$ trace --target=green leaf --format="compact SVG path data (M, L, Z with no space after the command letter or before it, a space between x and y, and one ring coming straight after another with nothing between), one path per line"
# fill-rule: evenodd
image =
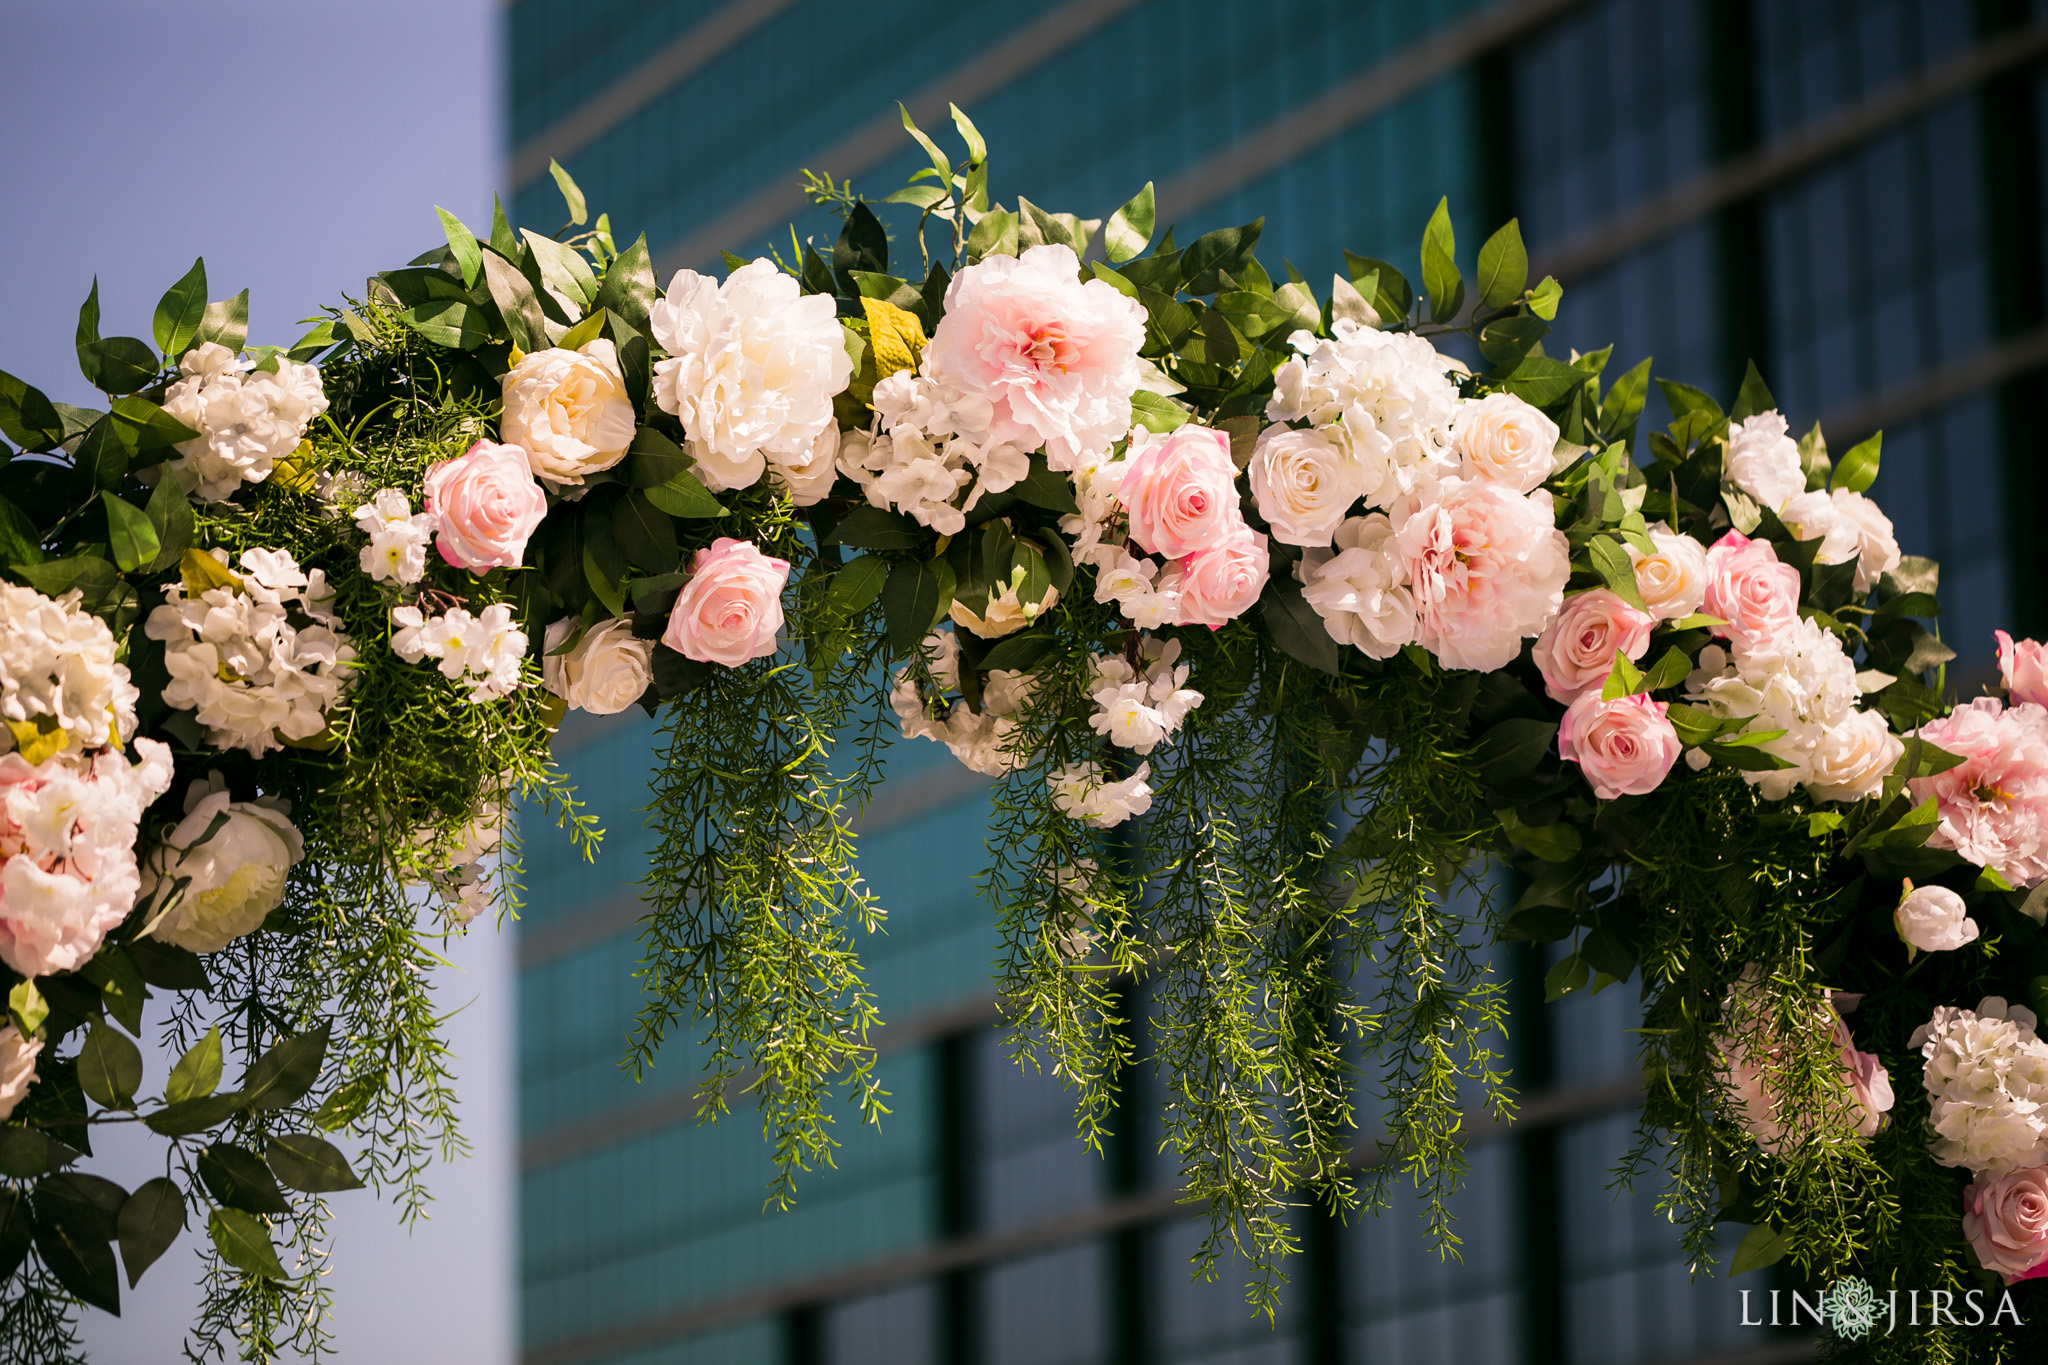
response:
M571 328L555 343L560 349L577 350L600 337L608 319L605 311L599 309Z
M1031 632L1012 635L996 642L982 658L979 667L985 670L1001 669L1028 670L1059 643L1056 637L1038 632Z
M852 508L824 540L824 544L876 550L913 550L924 543L924 531L910 518L862 503Z
M587 309L597 297L598 282L586 258L574 249L529 230L522 230L522 237L540 273L543 284L553 293ZM577 311L570 311L568 317L577 317Z
M1482 247L1477 261L1478 283L1481 302L1490 308L1505 308L1519 300L1527 284L1528 259L1517 219L1512 219L1491 236Z
M222 1075L223 1051L217 1026L187 1051L174 1066L166 1083L164 1097L167 1104L175 1104L212 1095L216 1091Z
M510 339L521 351L529 352L546 348L549 344L541 308L532 286L521 271L501 254L494 250L483 254L482 262L485 280L490 295L506 325Z
M57 597L75 587L83 592L82 604L88 612L96 611L117 599L123 586L117 570L111 562L95 556L76 556L32 565L15 565L16 572L33 587L48 596Z
M1575 951L1553 965L1546 974L1544 981L1545 1003L1552 1003L1584 987L1590 979L1590 967Z
M200 433L178 421L158 405L138 396L126 395L113 400L110 413L114 434L134 456L148 455L198 437Z
M833 603L849 616L857 616L868 608L880 593L889 571L889 562L873 554L862 554L847 563L834 574L830 592Z
M82 303L75 331L75 348L79 354L82 366L86 363L85 357L87 349L100 339L101 312L95 274L87 299ZM87 370L86 376L90 381L94 376L91 370Z
M1675 422L1679 422L1694 412L1706 413L1711 423L1717 426L1726 420L1718 403L1709 394L1693 386L1672 380L1659 378L1655 381L1665 397Z
M1104 235L1105 254L1110 262L1117 263L1139 256L1150 242L1156 223L1154 183L1149 180L1141 190L1114 213L1109 220Z
M291 1210L270 1170L256 1154L232 1143L214 1142L202 1151L196 1164L197 1173L207 1189L220 1203L255 1214L287 1214Z
M1338 641L1331 637L1321 618L1302 597L1297 584L1274 580L1259 602L1260 616L1276 646L1291 657L1324 673L1336 675L1343 665Z
M950 584L941 582L941 570L949 580L953 571L941 561L902 560L894 564L880 593L887 638L893 653L899 657L910 653L933 627L951 595Z
M187 1136L213 1128L246 1107L246 1097L238 1092L226 1092L171 1104L144 1116L144 1124L161 1135L173 1137Z
M11 1189L0 1188L0 1282L9 1281L26 1258L33 1242L33 1233L29 1201L21 1192Z
M1035 507L1061 514L1070 514L1079 512L1069 475L1050 469L1043 451L1032 455L1029 475L1010 490L1021 501Z
M490 329L488 319L479 307L464 301L436 299L402 310L398 315L400 321L434 344L458 350L473 350L488 340Z
M262 1221L254 1215L236 1209L218 1208L211 1212L208 1223L209 1235L223 1259L236 1268L262 1278L281 1280L288 1279Z
M1610 590L1639 610L1647 610L1637 584L1633 562L1620 542L1611 536L1601 534L1588 543L1588 551L1594 567Z
M727 511L710 491L692 474L681 473L663 483L642 490L643 495L650 504L671 516L692 519L711 519L725 516Z
M0 498L0 564L32 565L42 562L43 552L39 544L40 531L22 511L4 498Z
M25 449L36 450L51 448L66 439L65 423L54 405L41 391L10 374L0 370L0 432Z
M1602 700L1614 700L1635 694L1643 690L1644 675L1618 647L1601 693Z
M608 524L587 520L583 524L581 563L584 580L611 616L619 617L627 614L622 581L626 568L623 558L611 537Z
M1731 421L1739 423L1748 417L1775 409L1777 403L1751 359L1746 364L1745 375L1728 416Z
M1017 256L1019 250L1019 222L1017 214L998 208L984 214L971 231L967 243L969 260L974 263L995 255Z
M1546 275L1529 295L1527 306L1533 315L1547 321L1554 321L1562 296L1562 286L1552 277Z
M110 394L125 394L146 387L157 374L159 367L157 353L145 342L135 337L114 337L92 342L80 350L81 367L94 386Z
M584 195L570 174L552 157L549 164L550 173L563 197L571 225L582 226L587 221L587 209Z
M8 993L8 1011L18 1030L25 1036L34 1034L42 1025L49 1013L49 1005L31 978L16 983Z
M125 572L133 572L153 566L159 558L162 543L150 516L142 510L104 490L100 497L106 515L110 547L118 566ZM166 477L159 484L177 487L177 479Z
M1547 825L1532 826L1523 822L1513 809L1498 811L1497 816L1511 842L1546 862L1564 863L1576 856L1582 848L1582 838L1577 828L1566 821L1559 820Z
M1774 1265L1787 1255L1788 1245L1782 1233L1766 1222L1751 1227L1737 1244L1730 1266L1730 1277Z
M1245 259L1249 258L1262 232L1264 219L1236 227L1220 229L1199 236L1182 254L1179 265L1185 279L1187 292L1202 295L1214 293L1221 287L1220 273L1236 273Z
M464 288L473 288L481 275L481 249L475 236L456 215L436 205L435 211L441 223L452 256L461 272Z
M323 1023L320 1027L279 1042L253 1064L244 1078L243 1091L249 1108L263 1110L283 1108L302 1097L317 1078L327 1049L331 1025Z
M147 1269L160 1258L186 1226L186 1207L183 1194L171 1179L158 1177L141 1184L125 1201L117 1217L118 1239L130 1289L134 1288Z
M1521 361L1513 372L1500 381L1501 388L1540 408L1553 406L1584 385L1589 377L1585 372L1549 357L1531 354Z
M1344 256L1351 280L1378 313L1382 325L1392 324L1407 317L1413 305L1414 297L1412 287L1399 269L1387 262L1375 258L1358 256L1347 250Z
M1132 394L1131 405L1133 424L1154 432L1163 434L1174 430L1190 421L1192 416L1189 410L1171 399L1145 390L1138 390Z
M85 1302L118 1316L120 1271L110 1244L117 1233L117 1217L128 1195L114 1183L71 1171L43 1179L33 1191L35 1245L46 1265L64 1287Z
M248 325L248 290L244 289L231 299L209 303L192 340L194 346L209 342L221 345L238 354L246 345Z
M1681 649L1673 646L1668 648L1652 667L1642 677L1639 690L1646 692L1653 692L1679 686L1692 671L1692 659Z
M519 248L519 239L512 229L498 197L494 193L492 229L488 245L508 260L516 258Z
M653 505L646 492L636 489L614 502L611 519L614 540L630 563L653 572L669 572L676 568L680 555L674 524L669 515Z
M1882 435L1880 431L1847 451L1834 468L1832 487L1862 492L1868 489L1877 476L1879 470Z
M329 1193L363 1188L363 1183L354 1173L344 1155L330 1144L313 1135L286 1134L271 1138L266 1154L271 1169L281 1183L290 1188L309 1193Z
M1424 231L1421 247L1422 279L1430 301L1432 320L1445 323L1455 317L1462 306L1464 294L1462 279L1454 262L1455 241L1446 198L1441 198Z
M300 337L285 354L291 360L302 363L310 361L321 352L332 346L340 339L335 332L335 319L329 318L321 320Z
M326 1131L335 1131L349 1124L366 1109L382 1087L382 1078L374 1073L355 1078L334 1090L315 1111L312 1121ZM670 651L656 650L656 658L674 658L686 665L695 664Z
M143 1061L137 1045L117 1030L102 1022L94 1024L78 1057L78 1075L81 1087L87 1095L103 1107L123 1109L131 1108L143 1075Z
M904 104L899 99L898 104L901 123L904 128L923 149L942 189L942 194L950 194L952 183L952 163L932 139L916 125Z
M97 954L79 969L79 975L99 986L108 1011L133 1034L140 1035L142 1012L148 993L140 971L124 949L114 945L105 945Z
M1514 717L1495 724L1479 737L1473 748L1471 757L1480 778L1489 786L1497 788L1531 774L1546 755L1558 729L1555 721L1523 717ZM1427 661L1428 655L1422 652L1421 659Z
M595 300L595 307L615 313L643 335L649 328L649 311L656 295L656 282L644 232L635 242L617 255L608 265Z
M175 361L188 349L197 333L207 305L207 281L203 258L199 258L185 275L167 291L157 305L153 319L153 336L157 347L167 359Z
M1476 339L1481 355L1503 374L1512 373L1551 330L1549 324L1532 316L1514 315L1493 320L1481 329Z
M653 427L642 427L634 436L623 469L629 483L635 487L646 488L665 483L687 472L693 465L692 458L663 433Z
M128 942L126 952L133 960L143 980L149 985L169 990L190 991L208 991L211 984L202 962L197 954L153 938L144 938Z
M1600 404L1600 432L1610 442L1629 442L1645 405L1652 361L1647 357L1616 378Z

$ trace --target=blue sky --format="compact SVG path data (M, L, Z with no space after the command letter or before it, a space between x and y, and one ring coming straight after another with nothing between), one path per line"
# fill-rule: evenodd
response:
M0 3L0 185L0 366L64 401L91 401L71 349L77 309L98 273L106 333L145 336L159 295L203 254L215 298L250 288L251 342L289 344L314 308L439 240L434 204L486 225L498 170L498 0L329 0L319 3L237 0L5 0ZM388 1364L512 1361L513 1160L510 942L485 927L457 949L442 990L449 1007L471 1002L451 1023L467 1130L478 1154L436 1175L433 1218L409 1236L369 1193L337 1196L333 1264L340 1359ZM90 1357L101 1365L170 1361L196 1301L192 1232L127 1298L121 1320L88 1314ZM142 1178L148 1149L109 1141L96 1168L128 1185Z

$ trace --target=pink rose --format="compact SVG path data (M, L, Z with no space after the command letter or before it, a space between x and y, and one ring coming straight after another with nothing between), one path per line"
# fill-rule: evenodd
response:
M1798 619L1800 584L1797 569L1780 562L1770 541L1751 539L1731 529L1707 551L1708 578L1703 611L1728 623L1713 628L1715 634L1752 647L1771 643Z
M1596 690L1583 693L1567 708L1557 734L1560 758L1578 764L1599 800L1611 800L1624 794L1645 795L1657 789L1676 761L1682 748L1675 731L1666 717L1667 705L1638 694L1604 701Z
M1546 693L1555 701L1568 704L1586 691L1603 688L1618 650L1632 661L1643 658L1656 619L1603 587L1568 598L1560 614L1537 640L1531 653L1544 679Z
M2048 647L2031 640L2014 641L2004 630L1994 632L2002 681L2012 704L2030 703L2048 707Z
M1245 529L1236 488L1236 473L1226 432L1186 424L1162 439L1132 441L1138 452L1129 460L1117 496L1129 516L1130 538L1149 553L1176 560L1221 546Z
M1269 559L1266 537L1240 523L1235 534L1221 545L1190 556L1177 565L1180 610L1175 624L1208 626L1213 630L1241 615L1256 603L1268 579Z
M2026 1279L2048 1277L2048 1167L2032 1167L1989 1181L1980 1176L1964 1193L1963 1230L1982 1266L2002 1276L2007 1284Z
M2013 887L2029 887L2048 877L2048 711L2032 703L2006 707L1993 697L1980 697L1921 727L1917 734L1947 752L1964 756L1964 763L1932 776L1913 779L1909 784L1915 803L1936 799L1939 824L1927 842L1930 847L1953 850L1977 866L1995 868Z
M1523 496L1510 487L1452 477L1402 499L1394 508L1395 552L1411 588L1418 619L1417 639L1447 668L1496 671L1518 656L1524 639L1538 635L1560 610L1570 570L1566 538L1554 527L1552 497L1542 489Z
M438 548L445 562L480 574L496 567L516 567L522 562L527 543L547 512L546 497L531 471L527 452L519 446L479 440L461 457L431 465L424 479L424 508L438 519Z
M791 568L787 561L765 555L752 543L721 537L693 557L691 577L674 604L662 643L690 659L736 668L753 658L771 656L777 649L776 635L784 620L779 598Z

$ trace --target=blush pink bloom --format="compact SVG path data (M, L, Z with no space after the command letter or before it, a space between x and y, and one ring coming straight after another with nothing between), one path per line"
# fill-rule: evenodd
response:
M1921 727L1917 734L1941 749L1964 757L1965 762L1944 772L1915 779L1909 784L1916 803L1935 798L1940 822L1927 844L1954 851L1977 866L1995 868L2013 887L2029 887L2048 877L2048 710L2030 703L2005 707L1996 698L1980 697Z
M2008 1285L2026 1279L2048 1277L2048 1167L2031 1167L1989 1181L1980 1176L1964 1193L1963 1232L1984 1268L2002 1276Z
M1531 654L1544 680L1546 694L1556 701L1568 704L1584 692L1601 690L1612 670L1617 650L1632 661L1643 658L1656 619L1603 587L1568 598L1561 612L1535 643Z
M1770 644L1798 619L1800 584L1797 569L1779 561L1771 542L1748 538L1732 529L1707 550L1708 577L1703 610L1727 623L1713 628L1714 633L1750 647Z
M522 447L479 440L462 457L430 465L424 480L424 506L438 521L437 549L447 563L479 574L498 567L517 567L522 561L528 541L547 511L545 494L531 471L528 454Z
M1805 1136L1831 1132L1865 1138L1876 1135L1896 1100L1887 1071L1875 1054L1858 1051L1843 1015L1860 1004L1861 995L1822 991L1822 1023L1827 1024L1841 1070L1846 1102L1817 1126L1815 1116L1787 1113L1779 1087L1787 1048L1772 1040L1777 1024L1766 1016L1766 1003L1755 964L1749 964L1731 987L1725 1011L1725 1028L1715 1041L1721 1057L1720 1079L1729 1087L1734 1103L1731 1119L1752 1137L1766 1153L1781 1157Z
M1237 539L1244 528L1227 433L1188 425L1162 438L1133 440L1137 451L1129 460L1116 497L1128 513L1130 538L1146 551L1176 561Z
M1551 497L1541 489L1525 496L1500 485L1452 477L1396 505L1394 550L1410 583L1418 620L1417 638L1445 667L1481 671L1499 670L1517 656L1525 639L1538 635L1559 612L1570 571L1566 538L1554 527Z
M1079 260L1069 246L1047 245L1027 249L1018 257L993 255L955 275L946 292L945 313L923 358L926 376L990 402L990 441L1029 451L1044 445L1052 469L1072 470L1084 455L1100 455L1131 429L1130 399L1140 380L1139 350L1144 338L1145 314L1141 306L1101 280L1081 281Z
M2002 681L2012 704L2028 703L2048 707L2048 647L2031 640L2014 641L2004 630L1994 632Z
M1207 626L1213 630L1243 614L1256 603L1267 582L1270 564L1267 537L1240 523L1235 533L1222 544L1187 557L1178 564L1179 614L1175 624Z
M1674 764L1682 747L1667 717L1667 705L1638 694L1603 701L1598 692L1584 692L1568 707L1557 732L1560 758L1577 763L1599 799L1610 800L1622 795L1645 795L1657 789Z
M791 568L787 561L763 554L753 543L721 537L694 556L690 578L673 606L662 640L671 649L691 659L736 668L754 658L772 656L777 650L776 635L784 620L779 598Z

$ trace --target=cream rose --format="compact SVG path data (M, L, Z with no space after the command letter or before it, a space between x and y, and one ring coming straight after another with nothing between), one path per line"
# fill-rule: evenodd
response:
M1678 620L1699 611L1705 598L1708 574L1706 549L1696 540L1658 523L1647 530L1655 552L1647 555L1632 545L1625 546L1634 566L1638 590L1651 614L1661 620Z
M1989 1180L1979 1177L1964 1193L1963 1231L1982 1267L2003 1277L2007 1284L2048 1275L2048 1167L2035 1166Z
M556 652L580 623L574 618L565 618L550 625L544 635L543 678L545 686L570 707L600 716L619 713L639 699L651 682L654 641L634 638L629 621L613 619L591 627L567 652Z
M528 541L547 513L546 497L530 469L527 454L521 447L478 440L462 457L430 465L423 484L426 510L438 520L437 548L447 563L479 574L498 567L516 567L522 562Z
M1314 548L1329 547L1335 531L1354 502L1366 491L1364 470L1328 428L1295 430L1283 425L1268 426L1257 439L1248 469L1250 488L1259 510L1271 528L1272 538L1282 543Z
M1244 527L1235 483L1237 471L1230 455L1228 435L1213 429L1186 424L1164 438L1147 434L1132 440L1133 451L1116 497L1128 513L1130 538L1147 552L1175 560L1225 544Z
M303 840L283 809L266 801L234 802L218 773L187 788L185 818L166 835L143 867L141 900L154 937L194 952L212 953L256 929L283 898L288 870L304 857Z
M837 463L841 445L841 432L835 423L822 431L800 459L771 458L766 469L777 488L787 493L796 507L813 506L828 496L838 475Z
M1604 588L1578 594L1566 600L1563 609L1537 639L1531 653L1544 680L1546 694L1556 701L1568 704L1584 692L1601 689L1612 671L1617 650L1632 661L1643 658L1655 619Z
M1929 952L1955 950L1977 939L1980 927L1967 914L1965 902L1956 892L1940 886L1914 887L1908 880L1904 885L1902 898L1894 913L1894 923L1900 939L1916 950Z
M1666 715L1667 705L1638 694L1604 701L1598 692L1585 692L1568 706L1556 736L1561 759L1578 764L1598 799L1611 800L1623 795L1646 795L1658 789L1681 751L1680 741Z
M1553 471L1560 430L1554 422L1522 398L1506 393L1495 393L1459 406L1451 427L1454 449L1463 459L1460 476L1506 486L1525 494L1542 484Z
M1903 742L1892 732L1882 713L1858 710L1839 723L1826 727L1809 757L1810 772L1803 782L1810 794L1821 800L1855 802L1877 794L1903 752Z
M791 568L787 561L763 554L754 543L721 537L693 557L690 579L675 602L662 642L690 659L736 668L754 658L772 656L777 650L776 635L784 620L779 598Z
M613 342L600 337L573 351L553 347L526 355L502 378L503 410L501 430L505 443L525 450L533 474L557 486L582 485L585 476L611 467L624 458L635 432L635 411L626 389Z
M1179 612L1176 624L1208 626L1213 630L1243 614L1256 603L1266 583L1270 565L1267 538L1240 523L1235 535L1223 544L1190 556L1173 569L1178 574Z
M25 1095L28 1087L36 1081L36 1064L44 1042L38 1038L25 1038L14 1024L10 1022L0 1027L0 1122L8 1120Z

